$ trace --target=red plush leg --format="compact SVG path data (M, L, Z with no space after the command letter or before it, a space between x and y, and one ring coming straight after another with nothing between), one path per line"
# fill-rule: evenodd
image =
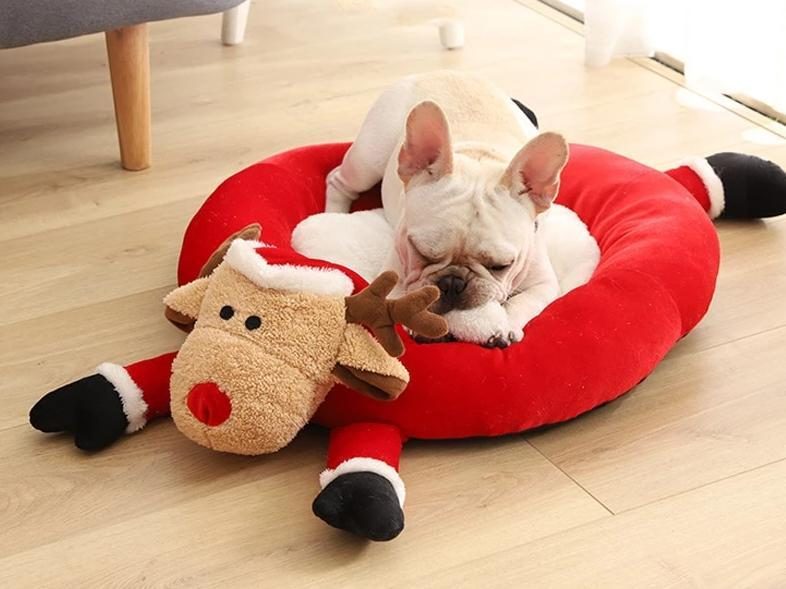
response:
M130 433L142 428L150 419L170 413L169 402L169 384L171 373L171 365L177 353L173 352L134 363L125 367L110 363L102 363L96 371L110 382L121 397L124 412L129 422L127 431Z
M125 366L133 381L142 389L143 398L148 408L145 416L147 420L170 414L170 394L169 387L172 363L177 353L173 352Z
M685 187L696 199L709 216L714 219L723 212L725 205L725 192L723 184L713 168L705 158L695 158L674 169L664 172Z
M392 425L379 423L359 423L333 429L331 433L327 459L327 468L320 476L320 484L323 489L339 476L353 472L372 472L384 477L393 485L402 506L405 498L405 486L398 472L399 461L404 439L398 427Z

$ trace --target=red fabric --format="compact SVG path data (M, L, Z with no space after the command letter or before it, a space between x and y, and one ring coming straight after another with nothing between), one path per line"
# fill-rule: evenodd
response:
M170 398L169 387L172 363L177 353L173 352L153 358L140 361L124 367L137 386L142 390L143 398L148 407L145 417L147 420L170 414Z
M705 211L709 212L711 204L710 197L705 185L700 177L694 170L687 166L681 166L664 172L669 176L677 181L685 187L696 199Z
M267 159L246 169L223 182L210 196L191 221L184 236L178 270L178 283L182 285L195 279L203 265L228 236L253 223L260 223L262 227L261 242L289 247L291 232L300 220L325 208L325 178L328 172L340 162L347 147L346 143L321 146L299 148Z
M719 262L719 247L715 230L703 209L680 181L691 182L682 172L677 179L615 154L596 148L573 144L570 160L563 174L559 202L577 212L601 246L601 262L590 282L554 302L528 325L524 341L503 351L461 343L418 345L405 335L407 351L402 360L412 374L409 388L394 402L382 403L336 385L315 416L314 422L333 427L369 422L395 424L405 437L438 438L502 435L569 419L626 393L648 375L679 338L692 329L705 313L713 295ZM192 280L213 250L230 234L255 221L263 226L263 242L288 248L292 229L301 219L324 209L324 176L341 161L348 144L333 144L303 148L281 154L240 172L218 187L193 219L184 238L178 276L181 283ZM378 194L364 197L364 207L378 202Z
M197 385L190 390L187 396L186 401L189 410L196 419L209 426L218 426L229 418L232 410L231 402L228 396L215 384L211 382L204 382Z
M352 458L360 457L377 459L398 470L403 441L400 430L395 426L377 423L358 423L346 426L334 428L331 432L326 465L328 469L334 469L343 462Z

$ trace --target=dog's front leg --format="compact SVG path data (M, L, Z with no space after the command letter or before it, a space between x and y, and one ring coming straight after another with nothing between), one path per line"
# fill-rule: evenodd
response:
M554 300L560 296L560 289L557 277L544 251L533 262L525 280L519 287L516 292L504 305L507 313L510 329L510 344L522 340L524 333L524 328L529 321L539 314Z
M340 166L331 171L328 175L326 184L326 212L348 213L353 201L357 199L359 194L369 189L382 180L393 155L397 152L397 145L411 105L411 82L405 80L389 88L381 94L369 111L354 142L346 153ZM386 210L389 220L391 214ZM393 192L401 192L399 188Z

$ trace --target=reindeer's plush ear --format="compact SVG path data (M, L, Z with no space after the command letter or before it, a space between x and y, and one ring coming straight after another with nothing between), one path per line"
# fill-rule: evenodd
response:
M346 386L352 389L378 400L389 401L396 399L403 391L407 387L407 382L400 380L395 377L383 375L364 370L341 365L336 365L333 371L333 375Z
M401 363L389 355L382 345L361 326L356 324L348 324L345 330L342 343L339 347L336 365L333 370L333 375L348 387L376 399L385 400L393 400L403 392L409 382L409 374Z
M258 223L253 223L234 233L224 240L220 246L215 250L200 270L199 277L205 277L210 275L213 271L223 260L232 243L235 239L252 240L257 240L260 238L262 229Z
M209 284L210 277L199 278L176 289L169 293L164 299L164 303L166 306L165 316L173 323L179 327L188 328L193 324L197 317L206 291Z
M526 196L534 203L537 214L549 208L558 193L560 178L560 174L568 159L568 146L564 138L557 133L547 132L539 135L528 142L513 158L502 178L502 184L516 195Z

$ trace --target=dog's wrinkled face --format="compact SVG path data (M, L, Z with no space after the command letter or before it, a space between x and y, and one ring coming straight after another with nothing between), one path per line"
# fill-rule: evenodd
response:
M525 272L528 252L532 246L535 231L534 214L524 202L511 198L508 190L492 181L478 187L476 173L480 167L477 162L468 159L451 174L435 182L411 186L407 191L403 222L397 235L396 247L404 270L404 283L407 291L430 283L440 288L441 297L432 309L439 314L454 309L467 309L481 306L490 300L505 301L517 284L517 277Z
M510 162L504 162L491 153L480 153L476 150L453 151L447 122L438 105L425 101L414 108L408 117L406 138L399 155L399 174L404 184L404 213L396 234L396 249L403 268L404 287L408 291L426 284L434 284L440 288L441 296L433 308L434 312L445 313L453 309L472 309L490 301L505 302L522 282L527 272L535 241L538 215L549 207L558 192L559 175L567 160L567 146L562 136L552 133L541 134L526 144Z

